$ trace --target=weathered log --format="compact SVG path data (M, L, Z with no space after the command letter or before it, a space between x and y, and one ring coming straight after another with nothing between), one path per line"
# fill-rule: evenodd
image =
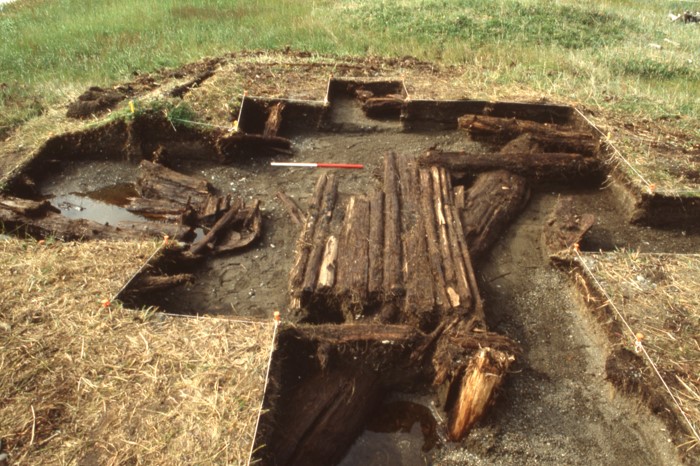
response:
M365 100L362 106L362 109L366 116L370 118L387 118L398 119L400 116L404 101L402 99L394 97L381 97L379 98L369 98Z
M318 284L318 290L327 290L333 287L335 283L335 278L337 265L336 264L338 248L338 242L336 236L329 236L325 245L323 257L319 271Z
M451 307L458 307L460 303L459 296L456 290L457 280L457 276L455 264L448 236L447 225L445 214L443 192L443 187L441 183L440 170L437 166L433 166L430 171L432 179L433 205L436 221L436 226L440 251L441 262L443 267L447 293Z
M311 250L315 229L322 203L324 190L327 179L327 174L325 173L318 178L308 210L305 222L297 242L295 261L290 271L289 286L289 291L293 300L290 306L290 311L297 312L299 307L303 281L309 254Z
M453 307L461 309L465 311L470 311L473 303L473 297L472 290L467 275L467 267L462 252L459 237L463 236L462 229L458 230L455 217L457 217L454 206L446 204L445 209L446 224L448 240L455 268L455 287L459 300L455 305L453 302Z
M369 258L368 254L369 248L368 242L370 225L370 210L369 201L365 198L357 196L352 196L349 201L345 217L345 221L339 244L338 259L338 265L334 293L339 296L344 296L351 307L349 310L355 315L363 309L367 302Z
M399 177L397 169L396 153L390 152L385 155L384 166L384 185L385 211L384 222L383 287L385 296L403 296L405 292L402 276L403 257L401 247L401 214Z
M177 221L181 216L187 207L177 202L166 199L150 199L139 197L128 198L129 203L125 207L127 211L151 218L162 219L170 221Z
M504 169L520 175L540 181L574 181L600 177L603 173L603 165L598 159L574 153L482 153L472 152L445 152L438 150L431 150L419 158L421 165L426 166L437 165L454 172L478 173L493 170Z
M204 179L183 174L147 160L143 160L139 166L136 187L141 197L149 199L164 199L184 206L190 204L198 210L204 205L208 197L214 191L212 186Z
M130 284L130 292L143 293L148 293L160 291L177 286L194 282L194 275L187 273L182 274L168 275L144 275L137 278Z
M448 435L454 441L460 441L467 435L472 427L484 414L491 402L496 389L500 386L507 371L514 358L511 354L486 347L480 349L477 355L473 357L461 378L454 381L458 386L458 393L456 401L450 410L448 421Z
M383 261L384 239L384 191L374 190L370 196L370 220L369 241L368 292L368 299L373 302L379 300L381 294L383 289Z
M422 221L426 235L428 250L428 258L432 274L434 278L436 303L443 310L447 309L450 305L449 298L447 294L447 284L443 269L437 230L437 220L434 207L434 198L430 172L427 168L419 170L419 178L421 190L420 195Z
M464 207L461 211L460 217L471 255L476 259L482 257L499 238L508 225L523 209L529 198L529 190L526 179L504 170L485 172L478 176L466 194Z
M46 201L32 201L3 195L0 199L0 222L5 232L22 232L38 239L53 237L67 241L96 239L113 240L126 240L143 239L162 236L161 232L156 234L151 231L142 231L141 229L121 228L83 219L70 219L60 214L60 210L52 206Z
M574 129L561 125L541 123L529 120L512 118L502 118L484 115L466 115L458 119L459 128L466 129L475 140L485 139L492 141L496 140L503 142L509 141L523 134L529 134L536 143L542 146L545 151L552 152L568 152L581 153L587 155L594 155L599 147L599 140L589 131Z
M285 105L283 102L279 102L272 106L269 111L268 117L266 121L263 133L263 138L269 138L276 137L282 122L282 113L284 109Z
M213 247L209 244L214 242L219 235L233 223L240 210L243 208L243 203L241 199L237 198L226 213L222 216L210 230L201 240L192 246L190 252L195 255L203 253L207 249Z
M193 239L195 235L192 227L170 223L125 221L120 221L116 226L121 230L151 237L160 237L167 236L178 241L189 241Z
M548 217L545 224L543 234L546 245L551 255L555 255L561 251L569 249L574 245L580 243L586 233L595 224L595 216L587 213L583 214L576 213L572 196L565 196L558 199L552 211Z
M311 248L305 269L302 287L304 293L312 293L316 286L320 268L333 214L335 208L337 196L338 183L335 175L331 173L327 175L327 179L324 187L321 208L314 232Z

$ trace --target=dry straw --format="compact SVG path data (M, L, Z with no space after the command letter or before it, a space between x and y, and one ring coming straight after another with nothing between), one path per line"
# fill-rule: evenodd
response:
M157 243L98 242L82 243L43 243L7 240L0 242L0 338L3 348L0 357L0 434L12 464L144 464L153 465L192 464L246 464L258 417L274 322L236 322L219 319L175 319L144 310L139 312L122 310L116 304L104 308L100 302L111 297L158 247Z
M692 433L682 446L687 450L698 448L700 444L697 434L700 425L700 255L668 254L645 254L621 251L612 253L586 254L580 257L587 272L592 275L632 333L632 342L627 334L620 336L620 343L633 349L635 335L642 341L641 349L647 356L678 405L679 415L687 420Z

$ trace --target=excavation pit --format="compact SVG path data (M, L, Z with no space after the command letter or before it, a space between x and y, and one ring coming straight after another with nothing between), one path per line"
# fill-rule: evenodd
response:
M42 238L51 234L68 239L97 237L168 236L183 243L159 256L118 296L129 308L155 307L168 313L270 319L276 310L282 311L283 321L299 324L282 328L267 402L270 412L262 421L259 456L270 464L303 464L313 457L317 464L355 464L362 457L363 431L373 410L398 392L418 393L417 398L433 397L449 426L421 415L420 431L452 429L455 441L475 426L453 428L458 404L481 347L488 347L499 353L492 363L504 377L513 358L532 353L531 341L499 320L513 317L493 307L494 301L511 307L512 292L492 283L510 275L507 252L515 250L529 261L516 266L548 269L548 252L541 248L541 231L560 197L570 198L574 216L591 213L597 218L576 240L583 251L633 246L651 252L693 252L700 242L691 228L661 231L630 224L630 205L615 189L602 189L612 173L595 132L568 107L536 104L411 100L402 80L370 81L331 78L325 101L300 101L244 96L238 123L240 133L181 124L160 113L148 113L101 127L53 138L10 184L10 193L24 199L22 206L4 210L6 228ZM346 257L365 261L360 274L342 260L340 248L331 264L354 276L343 292L317 291L317 283L296 293L289 278L305 248L308 214L329 219L320 234L318 222L308 239L324 248L331 236L346 247ZM373 192L382 193L384 210L391 195L398 201L392 241L387 241L387 210L380 217L384 237L375 244L382 258L395 249L397 282L370 290ZM207 187L201 207L195 207L193 195L178 200L148 197L144 175L161 168L168 169L162 181L183 175ZM428 270L449 256L464 276L462 291L446 282L442 302L435 287L428 297L414 295L430 276L411 275L411 270ZM412 228L431 211L436 215L435 239L448 242L435 258L411 256L415 248L430 248ZM483 175L505 168L526 183L517 199L488 194L488 189L515 190L512 180L476 191ZM427 459L449 456L456 444L415 434L415 422L409 427L411 450L424 452ZM364 169L319 173L315 170L271 167L270 162L362 163ZM110 229L40 222L54 214L69 218L76 213L104 227L106 212ZM201 245L215 226L237 203L241 217L231 223L237 230L225 231ZM151 212L138 216L124 208L138 198L171 202L150 204ZM288 205L279 201L280 191L299 205L301 213L295 224ZM337 187L314 200L314 190L320 181ZM505 218L499 217L489 203L514 206ZM565 133L587 138L576 153ZM421 205L422 186L430 186L435 199ZM471 341L470 345L452 347L443 336ZM469 219L468 210L480 205L485 218ZM556 291L550 288L546 306L553 313ZM317 281L320 268L308 269L306 258L301 283L310 271ZM194 209L196 220L185 220L186 206ZM362 215L367 217L366 226L353 223ZM49 230L54 225L64 225L65 233ZM519 133L532 135L513 144ZM207 199L218 200L209 212ZM504 390L514 390L506 376ZM487 332L496 328L508 337ZM515 227L517 240L507 238ZM547 137L560 131L554 143ZM46 201L62 212L52 212ZM338 425L329 435L326 427ZM687 223L686 213L677 216Z

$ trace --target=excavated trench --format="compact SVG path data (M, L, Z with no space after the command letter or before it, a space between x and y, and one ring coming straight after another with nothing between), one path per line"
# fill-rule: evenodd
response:
M484 328L502 335L519 346L493 408L458 442L448 440L451 407L459 396L458 375L435 387L436 363L448 322L421 323L412 330L398 313L412 293L398 294L389 301L348 302L357 298L339 294L300 295L299 312L286 314L295 297L290 288L290 272L298 261L305 224L293 222L289 209L276 198L280 191L309 211L320 173L312 169L271 167L270 162L362 163L365 169L333 171L338 197L328 232L350 230L351 204L386 186L387 154L393 152L407 160L420 160L426 153L457 154L463 152L486 157L505 146L497 136L471 137L457 126L457 117L479 115L587 130L567 107L505 103L408 101L400 81L333 80L329 87L329 103L246 98L239 124L244 134L262 135L269 124L271 109L282 102L281 123L273 144L264 139L240 140L229 134L214 134L192 127L175 127L161 115L149 114L80 133L57 137L47 142L39 155L9 185L9 194L38 203L48 201L64 217L117 226L124 237L147 230L149 234L182 235L185 253L166 253L146 269L146 276L188 276L163 287L140 287L138 278L119 298L133 308L152 306L174 314L210 314L268 319L278 310L297 326L283 327L273 365L273 382L265 399L270 412L262 419L258 457L266 464L416 465L431 464L674 464L678 462L664 425L633 401L616 394L605 378L606 340L586 315L568 278L551 265L542 234L560 197L570 198L569 208L578 215L592 213L596 219L579 242L582 250L629 248L647 252L697 252L700 240L692 206L645 200L634 207L603 164L564 173L539 166L522 170L529 184L529 201L491 238L491 245L473 260L475 284L483 298ZM225 239L236 248L220 252L205 240L215 221L182 227L183 218L126 210L144 193L141 159L154 160L179 173L207 181L212 196L240 198L248 216L240 224L240 233ZM469 191L475 182L474 172L463 166L447 166L452 187ZM662 205L668 220L662 230L629 221L654 217L654 205ZM6 228L39 236L46 233L28 216L25 223L4 221ZM401 235L403 242L411 232L404 225L421 217L417 209L408 220L404 212ZM206 254L185 255L202 240ZM255 230L254 214L259 214L262 227ZM258 237L248 242L241 239L254 232ZM486 164L477 171L498 169ZM289 148L279 146L288 138Z

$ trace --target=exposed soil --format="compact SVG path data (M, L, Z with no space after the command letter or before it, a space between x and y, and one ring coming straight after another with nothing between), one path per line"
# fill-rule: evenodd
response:
M664 424L634 401L618 394L606 379L605 363L609 350L606 339L591 320L567 277L551 265L541 240L546 218L560 195L572 195L576 212L595 214L596 222L580 244L583 250L630 248L648 252L697 252L700 248L700 232L694 225L662 230L630 224L632 207L619 184L602 187L585 180L575 186L535 184L529 205L488 255L476 264L479 285L485 298L488 328L521 343L522 351L489 415L460 443L447 442L439 395L426 385L413 387L416 393L388 393L375 415L368 420L365 428L340 464L347 466L358 464L681 464ZM304 206L313 191L318 173L312 170L270 167L271 161L362 163L365 169L338 171L339 202L345 204L350 193L366 193L381 183L383 155L392 150L403 156L417 157L430 149L484 152L494 149L487 143L475 143L463 132L443 128L406 131L399 121L366 119L358 101L345 96L333 99L325 131L288 131L294 153L290 156L272 151L259 155L243 151L226 164L199 156L187 157L187 141L178 141L178 155L168 165L179 172L204 177L221 193L262 200L263 230L259 240L238 253L212 257L187 271L195 275L195 282L155 293L130 295L126 304L137 307L154 306L173 313L271 318L274 311L284 310L289 298L288 281L300 229L274 197L281 190ZM66 215L83 216L103 222L105 213L110 222L139 219L119 208L135 180L135 163L102 154L59 163L50 175L42 177L38 194L53 201ZM207 153L211 140L192 145L194 154ZM469 187L472 177L459 176L452 183ZM211 76L197 69L202 79L192 85L199 85ZM186 86L178 91L180 96L187 94Z

